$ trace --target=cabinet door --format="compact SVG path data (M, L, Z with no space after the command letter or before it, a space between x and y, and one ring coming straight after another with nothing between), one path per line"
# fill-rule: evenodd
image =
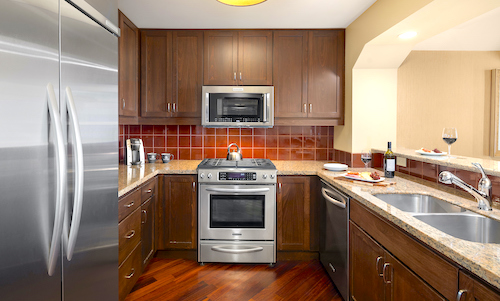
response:
M272 31L260 30L253 30L249 31L239 31L238 58L238 70L237 77L239 85L272 85L273 81L272 80L272 44Z
M238 31L223 31L213 30L213 31L204 31L204 85L236 85L237 62L238 50Z
M410 270L390 254L386 251L385 256L385 261L383 271L384 282L386 283L385 288L385 300L389 301L396 300L400 301L427 300L446 300L432 288L429 286L419 277Z
M196 176L188 175L190 176L164 176L163 190L165 195L163 213L164 218L160 227L163 227L163 232L162 242L159 242L159 248L166 249L195 249L197 244L196 237L196 218L197 214L196 210Z
M351 299L359 301L373 301L384 300L384 282L382 278L382 269L384 261L384 249L380 246L353 223L349 221L350 231L350 287Z
M295 30L293 31L274 31L274 38L273 61L273 80L275 88L275 117L307 117L307 65L308 31Z
M500 293L497 291L484 285L470 276L460 271L459 274L459 291L457 295L457 301L489 301L500 300Z
M121 31L121 35L119 39L119 116L123 116L138 117L139 89L139 32L137 27L119 10L119 26Z
M308 100L308 117L317 118L330 118L343 119L343 104L344 64L344 30L319 30L309 32L308 75L308 90L307 94Z
M171 116L172 106L172 32L168 31L159 31L147 30L141 32L141 117L167 117Z
M141 211L142 217L141 224L141 231L142 253L142 264L144 269L150 260L153 256L155 249L155 244L154 240L155 234L155 209L155 197L151 197L145 202L141 206Z
M277 205L277 250L310 250L310 177L304 176L280 176L278 180Z
M173 31L172 35L173 51L173 105L172 109L173 113L172 117L201 117L201 96L203 69L203 31L187 31Z

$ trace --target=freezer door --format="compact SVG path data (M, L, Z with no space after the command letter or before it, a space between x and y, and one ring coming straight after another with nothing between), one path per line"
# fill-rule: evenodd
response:
M15 1L2 0L0 13L0 187L0 300L61 300L61 284L60 243L54 247L56 263L52 276L48 275L48 259L54 230L57 185L55 125L53 121L57 117L48 112L49 93L57 106L59 83L58 40L58 0L35 1L37 0Z
M75 224L78 213L79 182L77 176L80 171L78 167L79 160L83 160L83 179L81 217L73 254L69 257L67 243L64 243L63 269L64 273L63 286L64 301L85 300L118 300L118 294L118 72L118 39L80 11L65 1L61 1L61 109L67 125L68 173L68 197L67 216L63 241L68 242L68 236ZM77 120L82 146L83 156L78 155L77 149L74 120ZM74 103L74 113L68 105L72 99Z

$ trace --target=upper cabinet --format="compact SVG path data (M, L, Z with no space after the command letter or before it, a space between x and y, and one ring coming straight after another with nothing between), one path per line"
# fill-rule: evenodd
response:
M303 125L342 125L344 121L344 96L343 92L344 80L344 46L345 34L344 30L296 30L292 31L274 31L273 67L275 91L275 124L282 125L298 124Z
M238 31L230 30L226 31L212 30L205 31L204 61L204 85L272 85L273 81L272 62L272 53L273 49L272 44L272 31L262 30L244 30Z
M121 31L121 35L119 39L119 115L126 117L138 117L139 111L139 43L140 41L138 28L119 10L119 26Z
M180 30L143 30L141 34L141 59L142 63L141 80L142 93L141 98L141 117L154 117L201 118L201 100L203 48L203 36L202 31Z

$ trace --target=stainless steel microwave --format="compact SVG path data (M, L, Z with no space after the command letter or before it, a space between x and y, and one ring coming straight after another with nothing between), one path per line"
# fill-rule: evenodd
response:
M274 86L203 86L202 91L202 125L206 127L274 127Z

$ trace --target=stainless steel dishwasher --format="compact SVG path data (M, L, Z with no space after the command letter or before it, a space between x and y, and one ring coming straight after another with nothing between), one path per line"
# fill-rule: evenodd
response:
M342 296L344 300L349 300L349 198L327 183L321 180L322 187L321 192L323 197L322 208L320 239L320 260L335 285Z

